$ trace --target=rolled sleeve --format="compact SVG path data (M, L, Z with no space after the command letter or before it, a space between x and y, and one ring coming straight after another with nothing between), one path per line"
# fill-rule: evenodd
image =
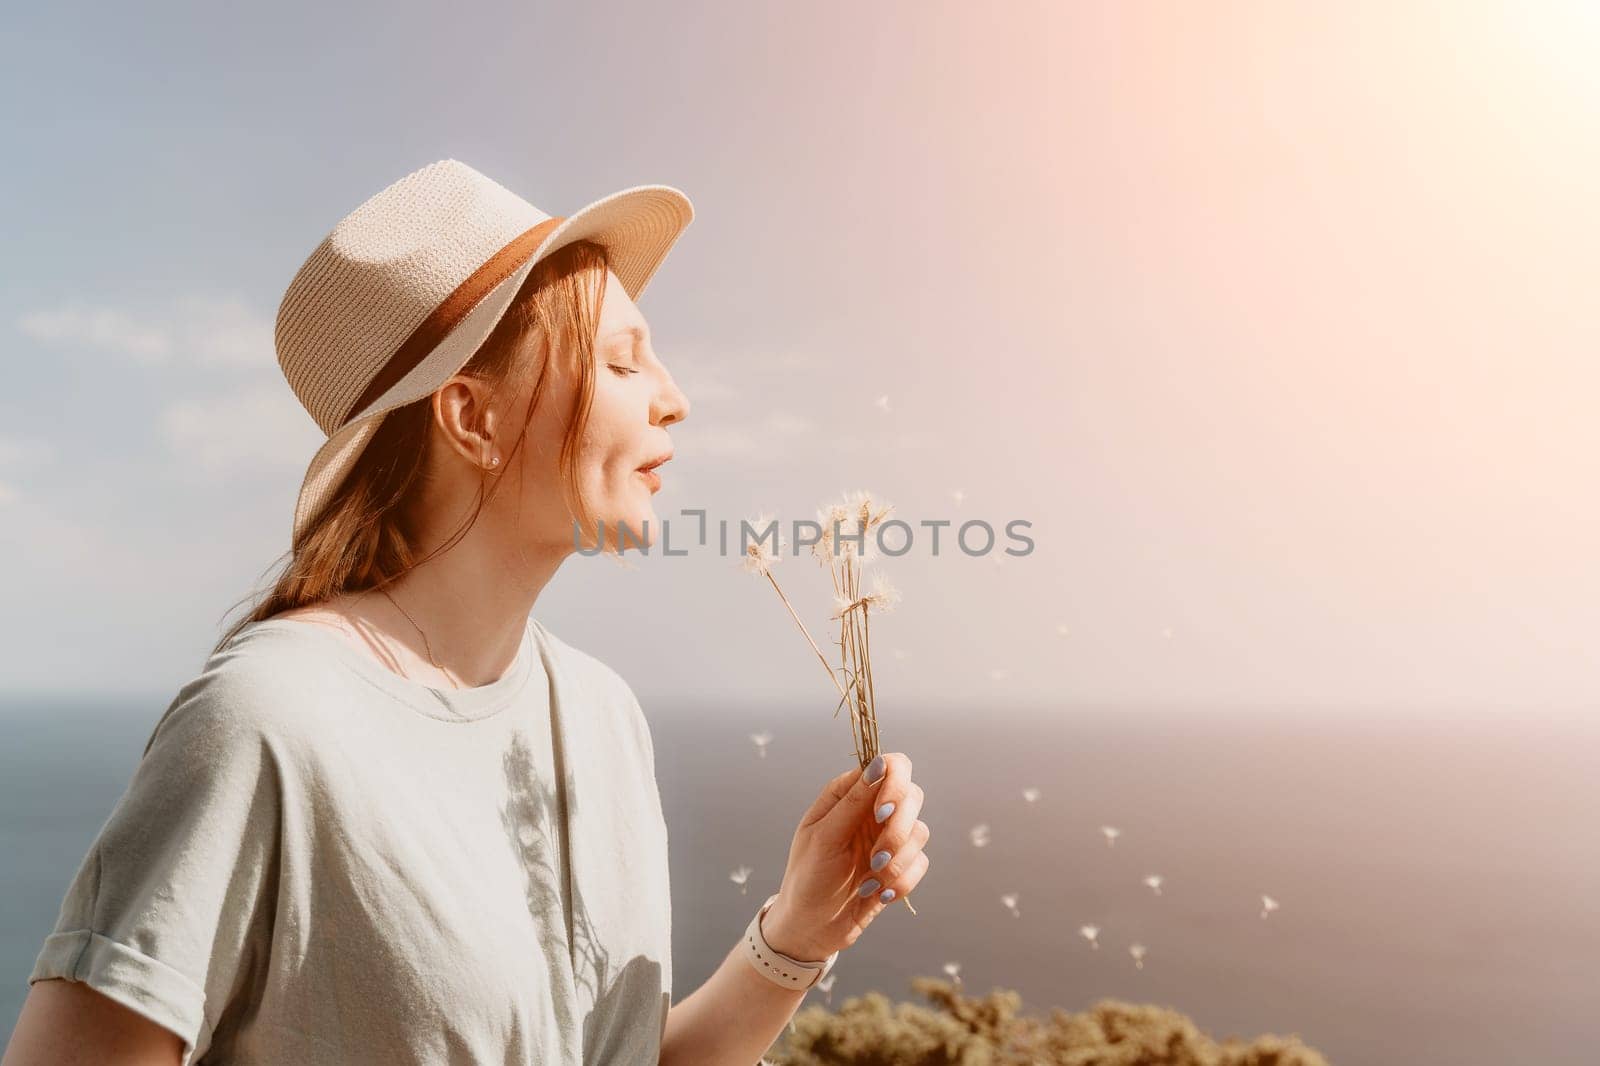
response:
M203 673L181 691L156 726L127 788L94 841L66 891L55 927L45 938L28 982L56 978L79 981L180 1036L186 1042L182 1066L204 1055L226 1010L249 996L257 961L270 952L284 788L277 746L252 687L226 675Z
M189 1062L203 1022L206 992L178 970L133 948L87 929L50 934L46 939L29 979L29 983L53 978L80 981L135 1012L183 1037L186 1045L185 1065Z

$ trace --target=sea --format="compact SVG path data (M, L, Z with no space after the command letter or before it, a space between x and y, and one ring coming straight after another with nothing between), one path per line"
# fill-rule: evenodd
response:
M1022 997L1024 1012L1079 1011L1108 998L1175 1007L1215 1037L1296 1034L1338 1066L1507 1066L1600 1063L1600 716L1582 714L1039 707L974 714L879 712L882 749L906 753L923 793L930 865L911 902L891 904L838 960L831 991L811 990L804 1004L835 1005L871 990L913 1002L912 977L947 979L953 963L969 995L1010 988ZM700 986L738 941L750 913L779 885L796 824L827 780L856 764L848 719L811 706L784 711L699 707L648 708L672 856L674 1000ZM26 977L78 863L124 789L165 700L0 699L0 1033L10 1033L27 992ZM750 734L771 733L765 756ZM1129 949L1143 944L1142 968Z

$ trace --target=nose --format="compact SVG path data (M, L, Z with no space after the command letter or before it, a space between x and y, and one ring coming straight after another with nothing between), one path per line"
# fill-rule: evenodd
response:
M663 368L662 373L662 383L652 402L651 416L653 424L666 425L683 421L689 414L691 407L689 399L677 385L670 373Z

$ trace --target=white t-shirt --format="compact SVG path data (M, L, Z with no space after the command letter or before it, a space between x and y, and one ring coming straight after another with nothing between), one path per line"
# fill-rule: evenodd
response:
M438 690L397 675L340 636L312 623L278 617L246 626L183 687L158 723L132 779L73 879L28 981L59 977L85 983L184 1037L184 1063L363 1065L655 1063L671 999L670 908L667 844L649 727L628 683L599 660L566 644L531 617L515 664L494 683L462 690Z

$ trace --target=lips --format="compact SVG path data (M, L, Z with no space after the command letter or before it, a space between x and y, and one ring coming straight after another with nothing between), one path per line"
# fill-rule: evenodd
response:
M669 451L637 469L645 480L652 493L659 491L661 487L661 478L656 468L673 458L673 453Z

